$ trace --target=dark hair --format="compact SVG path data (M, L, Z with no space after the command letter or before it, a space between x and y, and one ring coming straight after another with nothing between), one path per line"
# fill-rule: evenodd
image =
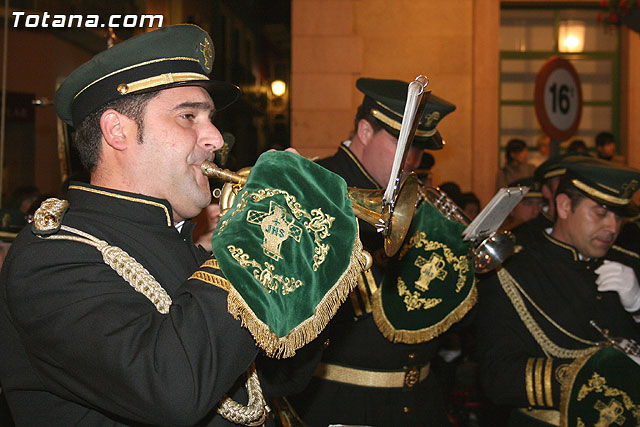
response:
M585 154L588 150L586 144L583 140L579 139L577 139L572 141L568 147L567 152L585 152Z
M480 202L477 196L472 192L464 192L466 193L461 193L458 197L458 201L457 203L460 208L465 209L466 206L470 204L477 204L479 208L480 206Z
M526 142L520 139L515 138L508 141L505 151L506 161L508 164L511 160L513 154L521 152L527 148Z
M572 212L575 212L580 202L585 198L587 198L587 195L575 187L571 182L572 178L566 175L561 177L556 191L555 197L556 197L560 194L566 194L570 199ZM554 203L556 203L555 198ZM557 213L557 206L556 211ZM557 220L557 214L556 217Z
M363 104L358 107L358 109L355 118L353 136L357 133L358 126L359 120L363 119L370 123L375 133L376 133L383 129L383 127L372 114L369 107L367 107Z
M596 135L596 136L595 140L596 146L601 146L605 145L610 142L615 143L615 139L613 134L609 132L601 132Z
M448 181L449 182L442 183L439 187L442 191L446 193L448 197L452 199L458 205L459 197L462 193L458 184L454 182Z
M420 169L430 170L435 164L435 158L430 153L424 152L423 151L423 156L420 163L419 168Z
M101 142L102 134L100 124L100 119L103 113L109 109L112 109L134 120L138 126L138 142L142 142L144 112L147 104L151 99L158 95L159 91L155 91L147 93L130 95L110 102L102 106L97 110L88 115L77 128L75 134L75 144L79 154L82 165L88 170L92 171L96 165L100 155Z

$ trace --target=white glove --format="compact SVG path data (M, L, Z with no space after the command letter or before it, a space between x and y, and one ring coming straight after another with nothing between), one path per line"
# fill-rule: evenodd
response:
M633 313L640 310L640 286L633 269L627 266L617 262L605 260L603 265L594 271L599 276L596 281L597 287L599 292L612 291L617 292L624 309L628 312Z

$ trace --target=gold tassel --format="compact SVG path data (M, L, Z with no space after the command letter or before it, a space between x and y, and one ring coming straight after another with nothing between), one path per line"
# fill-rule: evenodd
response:
M259 319L237 291L232 286L229 290L228 301L228 310L236 319L240 319L243 326L247 328L255 339L258 346L264 350L269 357L278 358L285 358L293 356L297 350L315 339L333 317L342 303L346 300L349 294L357 285L357 279L367 263L367 259L358 235L356 235L349 265L341 276L318 304L313 315L302 322L284 337L279 337L270 330L269 326Z

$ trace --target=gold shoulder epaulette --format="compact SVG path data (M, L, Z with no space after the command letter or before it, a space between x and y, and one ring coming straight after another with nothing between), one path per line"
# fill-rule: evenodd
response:
M60 229L63 217L69 206L68 201L55 198L49 198L44 201L36 211L34 215L34 219L32 225L32 230L35 235L47 235L57 233Z

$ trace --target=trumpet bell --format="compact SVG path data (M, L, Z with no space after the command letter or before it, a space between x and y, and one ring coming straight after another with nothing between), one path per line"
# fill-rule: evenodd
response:
M392 257L400 248L408 231L420 197L419 188L419 182L415 174L411 173L405 177L401 184L392 214L383 205L384 189L361 189L353 187L349 187L349 195L355 215L359 218L372 225L379 231L384 233L384 249L386 256Z
M472 259L475 271L479 273L486 273L498 267L508 258L514 253L516 243L513 234L507 231L493 233L473 248L470 255Z
M249 167L238 170L237 174L242 180L238 179L238 183L230 182L226 182L222 187L221 192L219 198L220 212L220 216L224 215L232 206L238 193L239 193L245 183L250 171Z
M479 273L486 273L498 267L515 252L515 237L508 231L502 232L495 232L483 238L472 241L469 256L473 263L474 270ZM422 187L421 191L426 201L434 207L446 218L468 226L471 221L461 209L442 191L436 187Z

